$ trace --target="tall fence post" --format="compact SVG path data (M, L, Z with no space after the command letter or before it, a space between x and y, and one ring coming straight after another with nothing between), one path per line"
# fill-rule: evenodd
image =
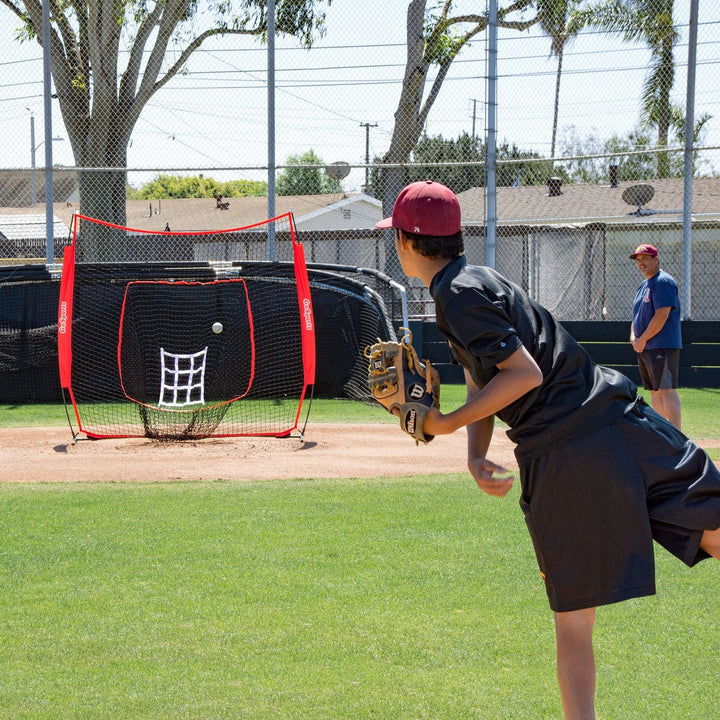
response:
M693 166L695 88L696 76L696 60L698 17L698 0L691 0L690 9L688 49L688 62L686 96L685 140L684 153L684 169L682 267L683 287L682 319L689 320L692 316L692 210Z
M45 160L45 208L46 220L45 224L46 234L46 265L54 264L55 253L54 246L53 178L52 128L51 87L50 27L49 0L42 0L42 35L43 69L44 124Z
M268 95L267 99L268 105L267 111L268 121L268 218L276 217L275 192L275 167L276 163L275 152L275 4L274 0L268 0L267 9L267 16L268 50L267 55L268 77ZM268 260L275 261L275 224L271 222L268 226L268 245L267 250Z
M497 191L496 162L496 117L497 113L496 96L497 74L497 45L498 17L497 0L489 0L488 76L487 81L487 114L488 118L487 141L487 176L486 180L487 206L487 247L486 264L494 269L496 263Z

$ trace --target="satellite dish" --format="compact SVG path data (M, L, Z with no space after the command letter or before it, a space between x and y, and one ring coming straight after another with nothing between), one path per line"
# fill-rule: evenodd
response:
M350 173L351 167L347 162L341 161L337 161L326 166L325 171L328 176L338 181L343 179Z
M654 195L654 187L649 184L638 184L626 188L622 194L622 199L628 204L632 206L637 206L637 210L634 214L638 215L642 214L643 206L650 202Z

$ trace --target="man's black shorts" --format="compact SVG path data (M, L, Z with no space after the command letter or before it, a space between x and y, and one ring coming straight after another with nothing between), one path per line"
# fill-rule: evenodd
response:
M706 453L639 399L614 424L580 435L528 458L518 452L522 486L521 504L553 611L562 612L607 604L655 593L655 580L653 539L690 566L709 556L699 546L703 531L720 528L720 473Z
M647 349L638 354L638 366L644 389L655 391L659 390L678 388L680 348L658 348L656 349Z

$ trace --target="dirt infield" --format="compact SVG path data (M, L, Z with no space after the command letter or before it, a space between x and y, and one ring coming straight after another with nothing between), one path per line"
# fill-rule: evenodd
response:
M309 424L303 439L247 438L209 439L176 443L161 443L144 439L81 440L73 444L69 428L0 429L0 481L13 482L173 481L178 480L257 480L338 477L363 477L400 476L424 473L466 472L466 433L462 430L450 436L438 437L429 444L416 446L413 440L391 424ZM490 458L510 469L516 469L512 448L503 431L497 430L491 449Z
M451 435L438 437L429 444L416 446L412 439L390 424L310 424L303 439L247 438L228 438L172 443L162 443L145 439L128 439L80 440L74 444L68 427L0 429L0 482L53 482L219 480L249 481L257 480L342 477L383 477L404 476L419 473L466 473L466 433L462 430ZM501 429L496 429L490 449L489 458L511 470L517 470L512 444ZM720 439L697 441L703 448L720 447Z

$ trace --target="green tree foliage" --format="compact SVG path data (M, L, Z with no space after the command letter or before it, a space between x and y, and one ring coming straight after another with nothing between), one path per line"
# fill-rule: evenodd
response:
M278 196L341 193L342 189L340 182L325 173L323 162L312 149L300 155L290 155L285 162L286 168L278 174L276 181L276 192Z
M480 140L472 137L467 132L455 139L445 139L440 135L432 137L425 135L420 139L412 154L413 165L406 168L404 183L427 179L433 179L450 187L456 192L461 192L470 188L484 185L485 169L485 154L484 147ZM442 167L435 166L442 163L447 164Z
M547 179L553 174L553 163L548 160L542 160L542 156L533 151L520 150L517 145L506 142L496 148L497 165L496 176L498 186L511 186L515 184L530 185L543 185L547 183Z
M149 199L190 198L210 198L220 195L224 197L250 197L267 196L267 182L240 180L221 182L202 175L196 176L187 176L160 174L150 182L137 189L129 188L127 194L128 200Z
M574 158L563 163L556 170L556 174L562 177L565 182L576 183L608 183L609 165L613 164L618 166L618 181L634 182L657 179L657 153L652 151L655 147L651 133L651 129L646 126L641 126L632 130L626 135L614 135L604 141L593 135L581 138L573 127L561 144L561 155ZM667 177L679 178L684 176L684 157L682 152L666 153ZM675 143L682 146L684 138L684 118L679 118L673 125ZM706 122L711 118L705 114L695 123L694 142L699 143Z
M481 187L486 185L486 145L480 140L464 132L456 139L446 139L441 136L422 136L412 154L412 163L403 169L403 184L428 179L443 183L458 193L474 187ZM497 147L497 166L496 177L498 186L510 186L519 180L524 185L545 183L552 172L551 161L537 162L542 156L530 151L522 151L514 144L504 143ZM379 182L380 168L375 168L371 174L373 184Z
M645 127L657 128L657 147L668 147L668 137L671 129L674 110L671 98L671 92L675 76L674 48L679 36L673 21L674 0L599 0L583 10L572 13L571 24L578 28L584 26L595 27L622 36L627 42L643 42L650 49L650 61L643 87L643 100L641 121ZM671 177L670 159L666 153L660 153L657 157L657 177Z

